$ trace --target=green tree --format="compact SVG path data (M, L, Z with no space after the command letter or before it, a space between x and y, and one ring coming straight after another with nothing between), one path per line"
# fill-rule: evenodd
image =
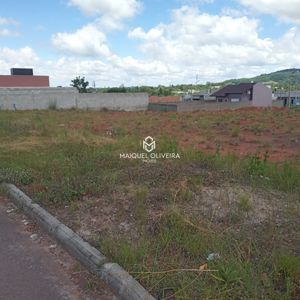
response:
M89 82L85 80L85 77L81 77L79 76L75 78L76 79L71 80L71 86L77 88L80 93L87 93L87 88L89 84Z

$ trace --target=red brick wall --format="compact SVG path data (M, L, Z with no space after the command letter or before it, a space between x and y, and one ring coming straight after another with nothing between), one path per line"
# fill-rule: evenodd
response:
M14 76L8 75L0 75L0 87L49 87L49 76L28 76L18 75Z

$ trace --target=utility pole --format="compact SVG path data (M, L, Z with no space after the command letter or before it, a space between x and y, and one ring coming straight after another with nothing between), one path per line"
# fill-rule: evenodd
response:
M289 107L290 107L291 99L291 83L289 78L289 85L288 100L288 104L287 102L288 106Z

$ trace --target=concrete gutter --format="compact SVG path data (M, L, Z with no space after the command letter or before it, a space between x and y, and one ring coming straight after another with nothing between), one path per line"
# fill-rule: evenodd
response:
M132 276L116 263L110 263L104 255L85 241L78 235L37 204L33 202L30 198L15 186L13 184L1 183L0 185L6 192L15 205L22 209L43 227L47 232L50 235L84 266L92 273L100 277L120 299L129 300L155 300Z

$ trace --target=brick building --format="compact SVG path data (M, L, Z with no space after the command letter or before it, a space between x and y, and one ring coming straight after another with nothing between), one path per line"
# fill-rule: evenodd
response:
M12 68L11 71L11 75L0 75L0 88L22 87L28 87L32 88L37 87L49 87L49 76L39 76L33 75L33 70L31 69L17 68Z

